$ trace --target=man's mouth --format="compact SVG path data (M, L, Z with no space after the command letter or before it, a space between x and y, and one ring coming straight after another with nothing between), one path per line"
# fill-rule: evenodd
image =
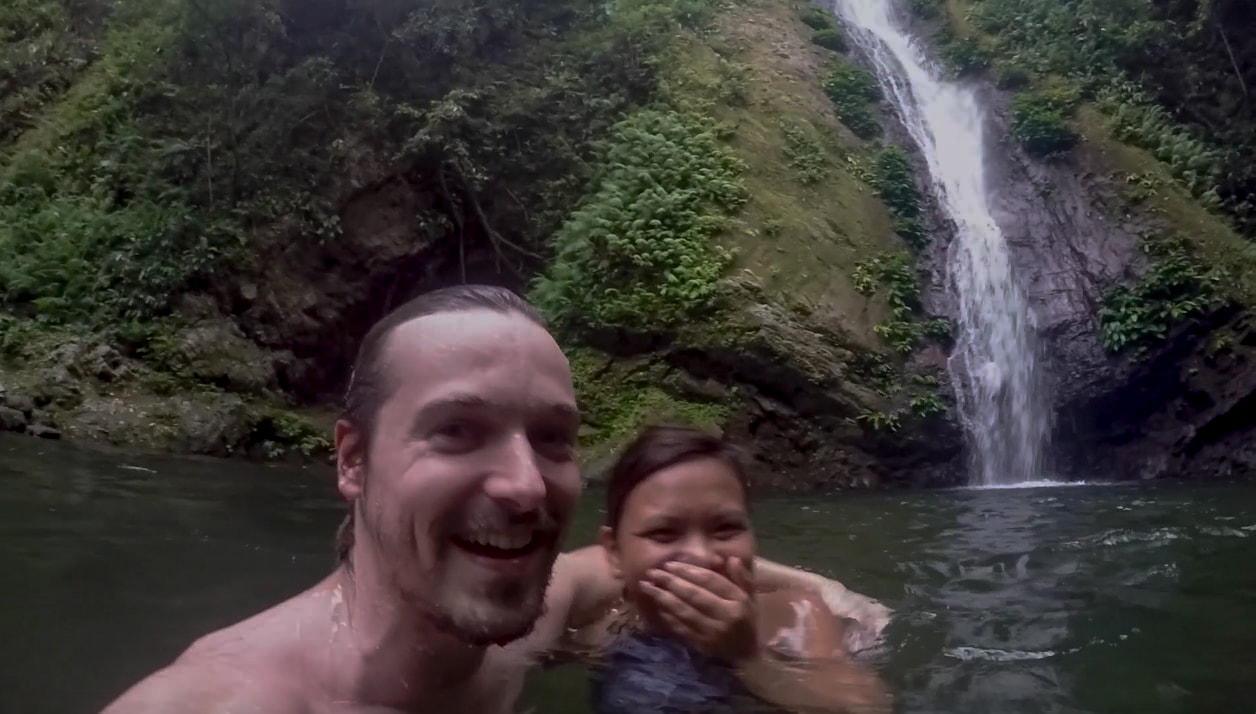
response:
M556 534L550 531L534 528L530 526L472 530L460 533L451 538L452 543L461 550L480 557L506 561L524 558L549 547L555 542Z

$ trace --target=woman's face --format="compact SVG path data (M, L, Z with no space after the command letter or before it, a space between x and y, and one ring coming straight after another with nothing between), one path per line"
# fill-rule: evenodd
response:
M647 571L671 560L686 562L727 575L729 558L739 558L747 570L751 570L755 553L755 541L749 518L745 492L735 473L722 461L712 457L683 463L658 471L638 484L626 498L617 528L602 527L599 541L605 549L613 572L625 583L627 596L643 608L649 599L637 597L640 583Z

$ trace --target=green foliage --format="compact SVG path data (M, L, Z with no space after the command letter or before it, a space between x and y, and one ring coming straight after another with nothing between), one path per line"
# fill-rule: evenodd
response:
M858 264L855 269L853 279L856 290L861 294L870 296L884 290L891 317L888 321L874 327L874 331L897 352L908 355L924 340L948 341L951 336L951 326L946 319L922 319L919 289L911 254L904 252L883 254Z
M915 416L921 418L925 418L946 412L946 408L940 396L935 392L926 392L911 397L909 404L910 411Z
M0 313L0 359L7 361L19 361L26 356L26 351L35 341L41 330L40 325L35 322Z
M992 63L992 74L997 87L1007 90L1019 90L1028 87L1033 81L1033 76L1031 72L1015 62L999 58Z
M710 240L747 199L740 176L743 166L705 130L701 121L672 112L642 110L616 126L603 154L593 192L554 237L555 257L545 275L536 280L530 298L557 324L576 329L618 326L642 329L670 328L714 306L717 282L732 258Z
M1163 109L1148 102L1145 96L1129 85L1107 90L1101 97L1100 106L1109 116L1110 125L1116 138L1148 150L1169 168L1171 174L1196 196L1203 198L1210 207L1217 207L1220 203L1217 188L1223 168L1223 158L1220 152L1210 147L1174 122Z
M377 181L386 170L405 173L424 207L415 218L415 240L479 240L515 269L533 259L584 189L593 143L634 108L658 99L677 36L703 30L713 19L719 0L616 0L596 6L562 0L461 2L391 0L329 5L294 14L277 0L18 0L0 9L0 255L0 307L54 322L84 324L103 329L162 316L181 292L253 280L272 267L261 257L319 248L340 238L339 212L356 183ZM724 89L731 99L745 90L745 70L729 64Z
M1150 41L1156 29L1151 22L1151 4L1140 0L1061 0L1057 3L1038 0L974 0L970 18L977 28L997 37L1008 54L1016 54L1031 65L1031 69L1041 74L1058 73L1085 80L1111 72L1120 66L1123 55Z
M896 318L875 326L874 331L896 351L902 354L909 354L919 345L923 337L923 331L919 323L910 319L900 319Z
M1173 0L1150 2L1143 0L971 0L970 20L975 28L989 35L1003 59L1034 75L1063 77L1089 97L1098 96L1122 140L1146 148L1167 164L1176 178L1207 205L1228 212L1248 234L1256 236L1256 114L1249 89L1256 85L1256 64L1241 60L1256 51L1256 34L1246 31L1251 22L1241 0Z
M1146 274L1133 286L1117 285L1106 292L1100 312L1102 342L1109 351L1118 352L1133 348L1138 352L1167 336L1169 329L1204 311L1217 300L1218 273L1201 265L1191 253L1189 239L1179 237L1144 240L1143 247L1150 265Z
M701 428L714 429L721 428L731 412L731 404L721 400L695 401L676 396L660 387L665 380L651 370L626 374L615 368L609 357L586 348L567 349L575 391L583 421L589 428L582 437L580 445L584 450L606 444L616 448L629 440L645 425L651 423L684 423Z
M877 431L897 432L902 426L902 419L903 415L901 411L884 412L873 410L864 410L856 418L859 423Z
M768 219L763 222L763 232L770 238L776 238L780 236L784 228L783 222L779 219Z
M881 354L874 352L868 352L856 351L850 362L850 373L884 396L891 396L900 390L899 373L895 366Z
M172 45L179 20L177 9L158 3L151 15L105 33L105 55L92 69L95 81L59 105L54 120L60 133L55 144L24 142L0 170L0 253L8 257L0 267L0 303L57 322L84 322L93 324L152 316L165 310L172 295L194 278L208 279L224 257L240 244L240 232L230 219L198 207L193 191L162 169L171 146L153 138L150 124L136 114L136 106L157 100L172 89L161 78L159 56ZM129 19L120 8L117 20Z
M269 410L262 416L254 430L256 437L264 437L269 443L269 456L276 457L289 450L297 452L308 458L329 456L333 450L333 445L325 430L299 414L282 410Z
M812 38L812 42L817 45L835 52L844 53L849 49L844 36L836 27L822 29L816 32Z
M913 248L917 250L923 250L928 244L929 236L921 220L917 217L896 217L894 221L894 232L901 237Z
M835 24L832 16L830 12L822 8L808 5L803 11L801 17L802 22L811 28L816 31L821 31L835 28Z
M93 47L103 30L111 8L107 0L79 0L75 2L52 2L48 0L6 0L0 7L0 152L24 131L36 125L44 106L62 97L92 59Z
M894 231L916 250L922 250L928 243L929 237L921 219L921 197L913 179L913 172L906 153L898 147L892 145L883 148L873 159L871 166L861 172L862 176L874 189L886 204L894 218Z
M874 103L880 101L882 94L874 75L866 70L851 63L838 60L827 76L824 85L826 93L835 108L840 119L860 138L870 139L882 133L873 108Z
M951 75L957 77L964 77L982 72L991 65L991 55L976 38L969 36L961 36L949 31L943 31L938 34L938 51L943 64Z
M905 252L897 252L884 254L858 264L854 273L854 283L857 291L864 295L873 295L882 287L887 288L887 301L892 313L897 317L902 318L908 317L919 308L919 293L911 255Z
M870 174L871 185L896 217L905 219L916 218L920 215L920 196L913 179L913 172L906 153L899 147L890 145L884 148L876 155L873 161Z
M1067 154L1078 141L1078 136L1069 125L1069 119L1075 106L1075 98L1058 91L1021 92L1012 102L1012 115L1011 132L1014 137L1030 155L1041 158L1052 158Z
M822 146L801 127L792 123L786 122L781 125L785 138L785 154L790 166L798 171L801 182L808 185L820 182L826 178L829 172L829 161Z
M942 318L936 318L927 320L922 323L922 333L924 337L940 342L948 342L953 336L953 327L949 320Z
M909 9L914 16L923 19L934 19L940 16L942 9L940 5L941 0L910 0L909 5Z

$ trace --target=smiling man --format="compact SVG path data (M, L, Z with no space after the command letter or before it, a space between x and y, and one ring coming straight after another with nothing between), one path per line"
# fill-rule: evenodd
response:
M620 592L598 548L558 555L581 488L574 447L580 421L567 360L532 307L507 290L465 285L423 295L397 309L369 332L360 349L336 437L338 486L351 508L340 535L340 566L322 582L276 607L197 641L171 665L140 682L105 710L106 714L372 712L457 712L494 714L511 710L536 654L554 646L568 630L595 622ZM880 630L887 610L826 580L775 566L781 578L800 578L829 591L831 605Z

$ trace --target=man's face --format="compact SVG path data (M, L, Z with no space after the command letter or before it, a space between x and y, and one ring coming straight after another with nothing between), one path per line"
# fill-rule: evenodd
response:
M397 327L384 348L380 367L390 391L379 408L363 467L341 468L340 487L347 499L353 500L373 558L405 603L420 609L450 633L475 644L500 644L526 635L540 616L550 573L581 488L574 448L579 422L567 360L549 333L520 315L479 310L425 316Z

